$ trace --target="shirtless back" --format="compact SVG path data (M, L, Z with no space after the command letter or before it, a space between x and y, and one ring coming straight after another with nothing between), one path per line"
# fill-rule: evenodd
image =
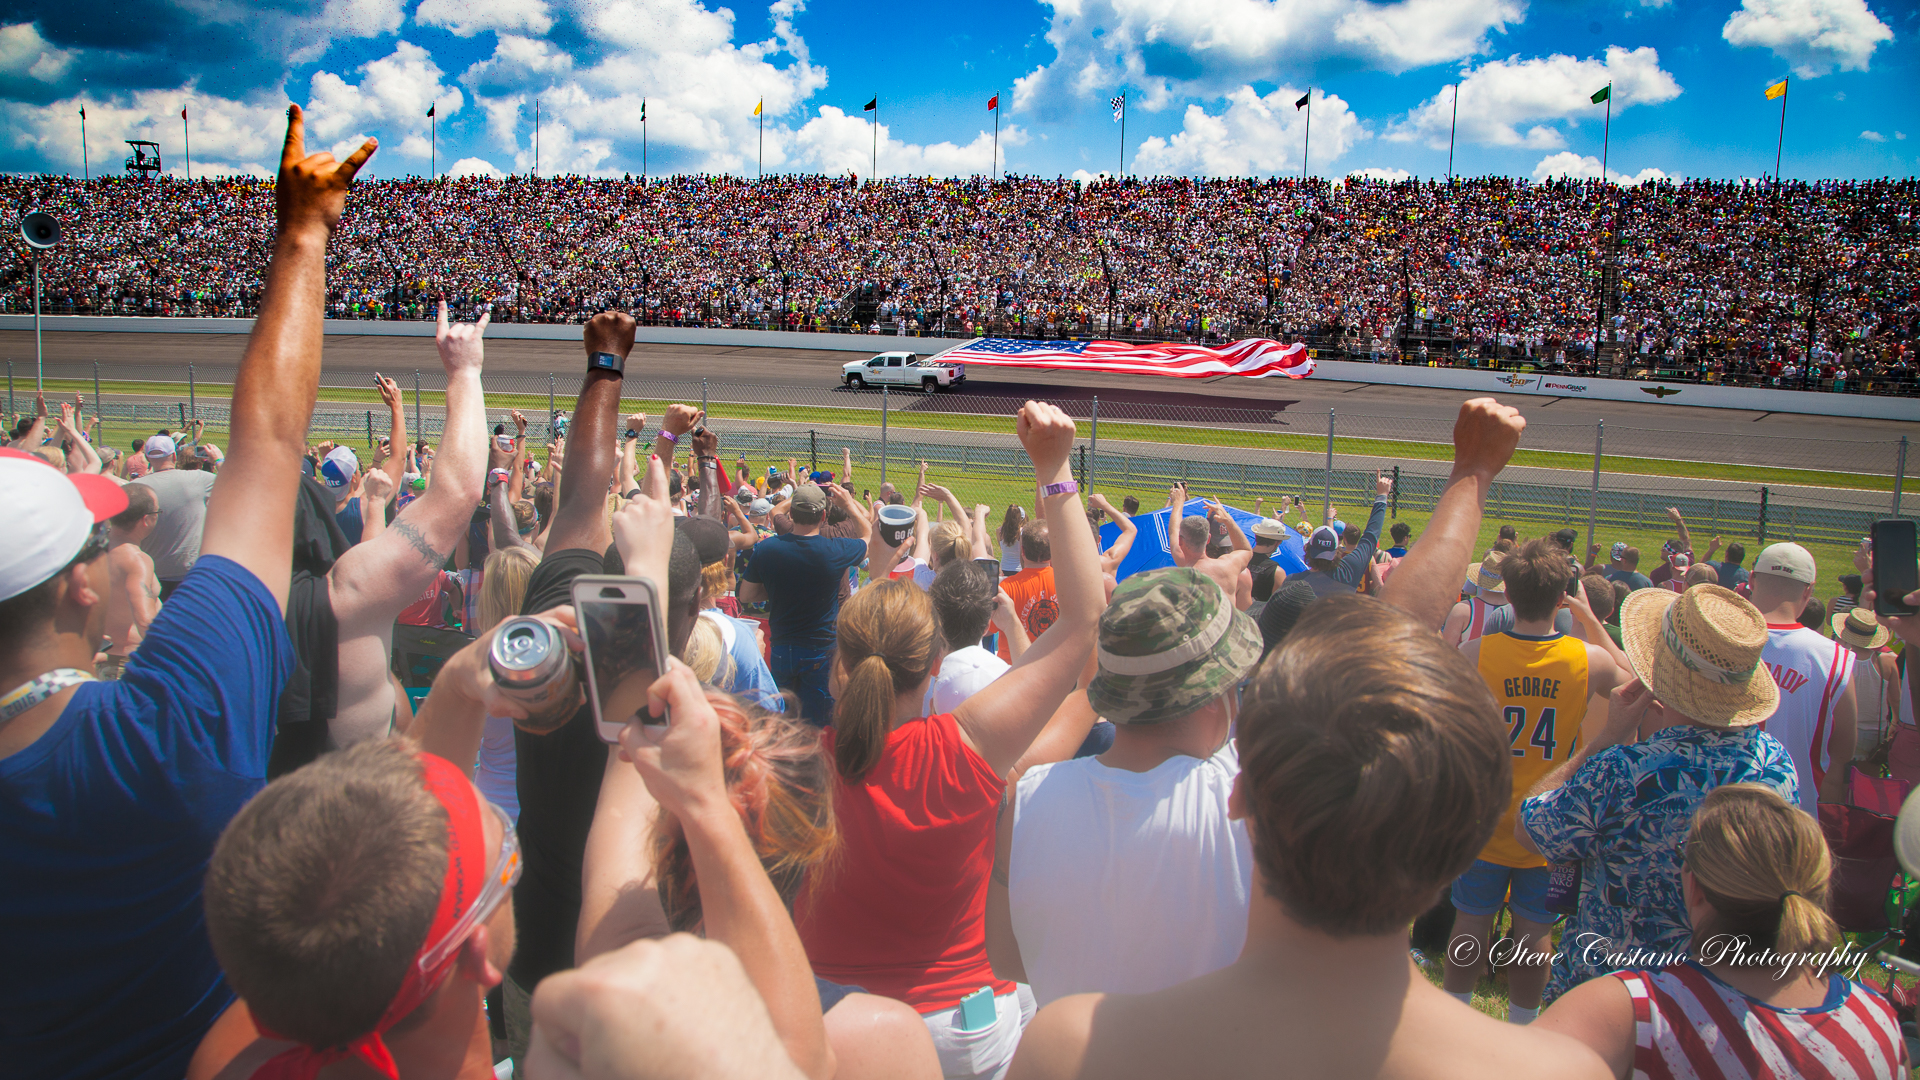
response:
M126 485L129 509L109 520L110 549L108 558L110 575L106 632L108 661L98 665L101 677L117 678L121 668L140 643L160 607L160 585L152 558L143 551L139 543L152 532L158 521L158 504L151 490L143 485Z

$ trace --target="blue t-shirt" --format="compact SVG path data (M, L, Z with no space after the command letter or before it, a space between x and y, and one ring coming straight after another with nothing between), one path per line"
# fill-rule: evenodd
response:
M860 540L786 534L760 541L743 580L766 587L771 641L774 646L833 648L841 576L865 559L866 543Z
M349 547L356 545L362 540L364 528L360 499L356 497L347 501L340 509L336 510L336 520L345 535Z
M1715 568L1719 583L1722 587L1731 588L1749 580L1749 572L1738 563L1727 561L1721 561L1710 564Z
M31 745L0 762L0 944L10 977L0 983L0 1072L17 1077L179 1078L209 1026L233 1000L207 938L200 892L214 845L229 820L264 785L278 697L294 666L292 646L278 604L252 573L226 558L203 555L163 607L119 680L82 684L56 722Z
M746 701L773 712L784 712L785 702L768 666L755 641L755 635L759 628L757 622L735 618L716 612L718 616L732 624L734 631L730 654L734 664L734 676L727 690Z

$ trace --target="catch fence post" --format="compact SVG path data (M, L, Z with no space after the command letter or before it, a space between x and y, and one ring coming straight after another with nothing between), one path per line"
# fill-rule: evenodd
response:
M817 431L810 429L809 433L810 455L810 469L817 471L818 465ZM788 479L790 483L795 482L795 478L789 477Z
M414 431L416 439L425 439L425 431L421 421L421 377L419 369L414 369L415 390L414 417Z
M365 415L366 434L369 450L371 453L376 446L373 430L372 410L366 410Z
M1394 465L1393 472L1391 494L1391 506L1390 513L1393 518L1398 518L1398 500L1400 492L1400 466Z
M1323 490L1323 523L1331 514L1331 487L1335 433L1335 410L1329 409L1327 436L1327 443Z
M195 364L188 363L189 389L189 409L193 418L197 419L196 385L195 370Z
M95 392L95 417L101 417L104 425L104 420L101 408L101 390L98 360L93 362L93 377Z
M880 479L882 486L887 483L888 430L889 388L883 386L883 399L881 423L881 448Z
M16 411L14 390L14 368L13 361L7 360L7 366L8 408L9 420Z
M550 372L549 377L549 407L547 411L548 437L550 442L553 436L552 424L555 413L555 376Z
M1596 426L1596 437L1590 494L1588 531L1587 542L1590 551L1595 542L1598 497L1603 450L1604 432L1604 420L1599 420Z
M708 409L708 379L703 377L702 382L702 406L701 410L703 421Z
M1908 446L1908 437L1903 435L1899 440L1890 516L1898 517L1900 513L1904 477Z
M1098 398L1096 394L1092 400L1089 462L1087 472L1087 486L1090 493L1093 486L1093 471L1097 466L1098 416Z
M1087 474L1087 448L1086 444L1082 444L1078 447L1079 467L1077 471L1079 475L1081 488L1087 488L1086 478Z
M1763 548L1766 546L1767 536L1769 493L1768 487L1764 486L1760 490L1760 500L1758 522L1758 545Z

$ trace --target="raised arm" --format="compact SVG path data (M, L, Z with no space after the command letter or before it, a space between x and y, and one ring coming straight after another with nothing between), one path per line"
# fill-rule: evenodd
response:
M970 545L973 558L985 560L994 558L989 542L990 530L988 523L989 507L984 504L976 504L970 523Z
M1381 596L1436 630L1442 627L1459 594L1460 568L1472 562L1485 500L1493 479L1511 458L1526 422L1517 410L1488 397L1463 402L1454 428L1454 462L1449 481L1422 536L1387 580Z
M382 400L389 408L389 454L380 467L388 475L394 490L398 490L404 482L405 460L403 450L408 444L404 402L404 398L396 382L375 373L375 380Z
M997 775L1004 775L1025 751L1073 687L1091 649L1104 599L1098 551L1079 497L1070 490L1042 497L1042 509L1049 528L1053 554L1052 564L1060 612L1058 618L1007 673L965 702L955 716L963 735ZM1016 431L1034 465L1038 489L1071 483L1070 455L1075 429L1072 419L1051 404L1029 401L1019 413Z
M1675 527L1681 546L1681 550L1685 552L1691 552L1693 547L1687 525L1681 511L1676 507L1669 507L1666 511L1668 517Z
M517 409L510 411L510 416L516 427L513 456L506 466L510 475L508 497L510 502L518 501L524 497L525 470L524 463L529 455L528 443L526 434L528 422L524 414Z
M508 482L496 480L492 485L492 497L490 501L489 514L493 549L502 550L512 547L535 547L519 534L517 522L512 512Z
M614 471L615 438L622 374L599 368L590 368L582 381L560 469L566 480L559 487L545 551L553 552L575 548L603 552L611 540L605 517L606 491ZM608 353L624 359L633 349L634 320L624 313L608 311L593 316L582 331L586 354Z
M344 162L337 163L329 152L306 155L302 110L295 104L288 109L289 120L275 192L276 234L260 307L234 383L229 440L233 461L218 474L206 510L200 553L232 559L257 577L284 611L289 587L292 537L301 460L316 393L321 360L326 244L343 211L347 187L378 145L370 138Z
M732 947L766 1004L775 1029L794 1064L815 1080L825 1080L835 1074L835 1058L827 1040L818 991L803 944L728 794L722 758L719 719L699 681L683 662L672 660L669 672L650 688L648 698L655 715L667 714L665 725L630 724L622 731L622 747L663 811L671 813L680 825L695 870L706 937Z
M911 556L926 564L930 559L930 524L924 506L916 506L915 537Z
M381 733L392 718L395 705L392 681L385 677L394 619L431 586L467 530L484 486L489 439L481 381L484 352L483 335L490 317L484 311L476 324L449 325L443 301L435 342L446 377L446 417L438 453L439 470L427 491L406 506L386 529L344 554L329 573L330 599L339 625L340 665L339 706L333 725L335 741L342 744ZM363 503L363 513L370 528L385 508ZM380 472L365 483L386 484L388 477Z
M394 494L394 484L386 472L376 468L365 473L361 479L360 493L362 520L362 534L359 540L361 544L369 543L384 532L387 524L385 511Z

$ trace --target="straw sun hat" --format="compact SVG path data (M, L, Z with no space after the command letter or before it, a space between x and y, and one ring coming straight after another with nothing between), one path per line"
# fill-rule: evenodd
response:
M1832 616L1829 624L1836 639L1851 647L1862 649L1877 649L1887 644L1891 638L1891 631L1878 623L1876 615L1872 610L1856 607Z
M1634 672L1663 704L1707 726L1727 728L1750 726L1770 718L1778 705L1779 689L1760 658L1768 639L1765 619L1753 605L1730 590L1716 585L1699 585L1678 594L1662 589L1639 589L1629 594L1622 605L1620 622L1624 648Z
M1482 562L1469 568L1469 580L1483 592L1504 592L1504 584L1501 569L1506 557L1503 553L1489 551Z

